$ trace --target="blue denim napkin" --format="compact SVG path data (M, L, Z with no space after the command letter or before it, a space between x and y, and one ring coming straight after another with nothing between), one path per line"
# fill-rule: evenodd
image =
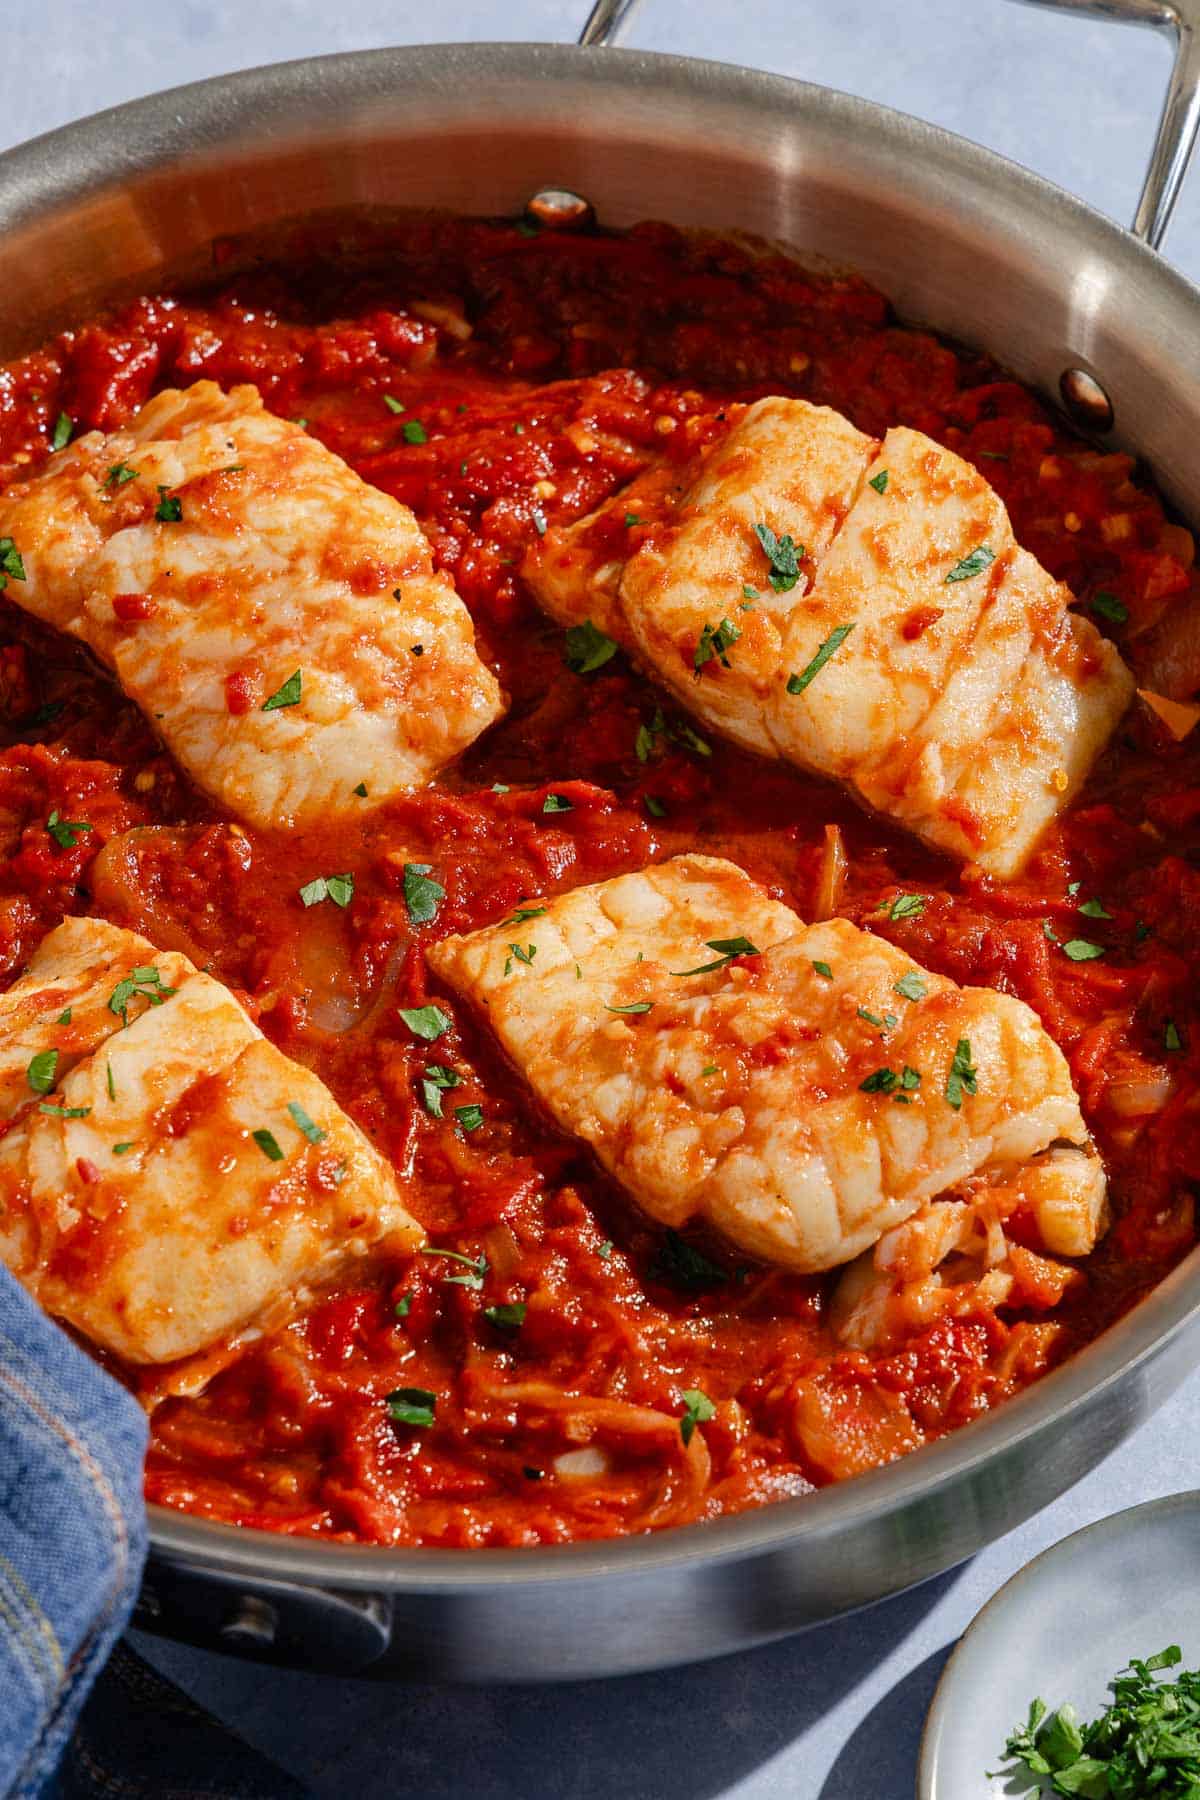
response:
M0 1797L4 1800L62 1796L62 1800L173 1800L291 1800L304 1792L289 1776L253 1751L123 1647L112 1655L137 1597L148 1540L141 1484L147 1433L145 1415L132 1397L53 1324L0 1264Z
M146 1552L146 1528L140 1478L147 1437L146 1421L137 1403L51 1323L6 1271L0 1267L0 1697L0 1793L22 1800L37 1794L58 1761L87 1692L123 1629L137 1593Z

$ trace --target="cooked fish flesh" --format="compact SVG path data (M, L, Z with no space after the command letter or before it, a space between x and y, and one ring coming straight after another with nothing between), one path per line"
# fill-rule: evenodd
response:
M0 1105L7 1127L0 1141L0 1256L52 1314L127 1362L160 1364L193 1355L249 1327L286 1313L293 1294L373 1250L411 1251L425 1235L404 1206L392 1172L316 1076L269 1044L228 990L177 953L161 952L137 934L95 919L69 919L46 936L22 978L0 998Z
M443 941L427 953L432 969L482 1012L504 1051L560 1127L587 1143L647 1214L668 1227L706 1222L743 1250L788 1269L817 1272L848 1261L929 1201L981 1173L1017 1170L1058 1140L1085 1146L1087 1135L1064 1057L1026 1005L988 989L960 987L915 965L901 950L841 919L806 925L731 863L701 856L686 856L552 899L540 914Z
M409 509L370 486L302 428L268 413L253 386L223 391L206 380L156 397L121 432L87 434L53 457L45 471L0 493L0 535L13 538L25 577L10 580L5 593L28 611L83 641L116 676L193 780L233 814L257 826L287 829L376 805L399 791L424 785L504 710L498 683L477 654L471 620L447 577L434 571L429 546Z
M828 1316L836 1338L852 1348L889 1350L944 1315L956 1316L1003 1305L1043 1311L1057 1304L1067 1290L1084 1280L1081 1272L1058 1258L1085 1255L1093 1248L1106 1222L1106 1185L1100 1157L1084 1146L1056 1145L1004 1177L971 1179L956 1197L928 1202L849 1265L838 1279ZM1006 1227L1011 1216L1025 1212L1040 1246L1036 1249L1011 1237Z
M1133 680L1111 643L1070 609L1071 594L1016 545L1003 503L974 468L921 433L899 427L879 444L828 409L773 396L753 404L685 475L642 474L644 525L627 557L613 556L611 520L628 501L618 494L595 516L546 533L523 569L536 598L567 625L592 618L701 720L746 747L841 781L867 806L897 819L934 845L1003 877L1017 873L1050 819L1075 795L1133 694Z

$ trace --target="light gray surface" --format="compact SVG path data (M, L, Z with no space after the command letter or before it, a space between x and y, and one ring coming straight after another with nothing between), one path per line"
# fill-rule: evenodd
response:
M1198 1391L1194 1381L1149 1427L1064 1500L959 1572L866 1614L786 1644L692 1670L586 1687L514 1690L399 1690L253 1671L172 1647L152 1647L159 1666L325 1793L530 1796L735 1796L746 1800L908 1800L921 1721L946 1652L980 1604L1028 1557L1092 1518L1198 1481L1187 1424ZM1151 35L1017 8L1001 0L841 0L737 7L648 0L631 41L644 46L740 60L851 90L931 119L1018 158L1123 220L1132 214L1168 67L1168 46ZM0 142L14 141L136 93L263 60L429 38L567 38L586 10L554 0L517 0L503 9L467 0L438 12L368 0L334 9L310 0L247 8L233 0L189 0L165 10L114 0L99 13L69 0L7 0ZM1200 170L1167 240L1171 257L1193 277L1200 276ZM1154 1646L1118 1645L1114 1656Z

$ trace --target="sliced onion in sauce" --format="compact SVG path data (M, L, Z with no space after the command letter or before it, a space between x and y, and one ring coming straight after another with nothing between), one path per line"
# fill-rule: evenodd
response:
M1165 1076L1158 1078L1112 1082L1105 1089L1105 1098L1110 1109L1120 1117L1134 1117L1148 1115L1163 1109L1171 1095L1174 1085L1173 1077Z
M835 917L840 911L848 864L848 860L841 828L835 824L825 824L825 837L811 918L816 922Z
M104 915L143 933L161 950L174 950L187 956L200 968L209 961L209 952L201 945L173 911L156 897L153 882L147 879L141 868L142 855L184 854L197 833L185 827L149 826L133 828L108 840L91 864L89 879L92 896Z
M575 1479L590 1478L608 1473L610 1466L608 1456L595 1446L588 1446L563 1453L555 1459L554 1468L558 1475Z

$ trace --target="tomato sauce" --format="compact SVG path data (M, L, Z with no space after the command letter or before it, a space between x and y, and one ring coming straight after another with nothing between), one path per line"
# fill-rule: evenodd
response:
M161 386L245 381L414 511L475 619L481 648L511 697L510 711L434 789L398 800L357 825L283 839L224 821L161 751L146 723L81 653L0 599L0 972L9 980L63 912L96 912L187 952L231 986L282 1050L314 1068L393 1165L435 1251L317 1295L192 1397L166 1398L153 1413L147 1496L186 1511L290 1533L445 1546L522 1545L629 1533L738 1511L879 1465L980 1415L1112 1322L1191 1247L1200 1156L1200 751L1138 702L1080 800L1047 836L1021 879L1006 885L938 857L820 783L699 735L619 656L581 676L521 586L517 565L539 531L589 511L664 449L681 459L719 430L722 406L776 391L834 405L869 433L908 423L975 461L1009 506L1018 537L1129 654L1192 593L1191 543L1126 457L1094 453L984 357L897 324L885 299L857 279L816 278L777 255L646 225L626 235L554 234L500 223L417 220L378 234L291 241L272 261L224 267L204 291L139 299L0 371L0 480L38 468L62 414L76 430L119 427ZM553 1131L469 1015L431 982L422 953L438 936L496 921L524 901L693 848L733 858L805 917L814 911L828 824L840 826L849 858L841 911L954 980L990 984L1031 1004L1064 1050L1108 1170L1115 1219L1074 1289L1046 1310L1033 1302L942 1320L888 1354L840 1350L825 1323L830 1283L742 1265L716 1242L670 1240L635 1214L589 1156ZM414 925L404 899L403 867L424 861L446 893L433 921ZM298 888L336 869L354 873L353 903L304 907ZM431 1426L391 1420L384 1397L401 1387L436 1395ZM431 1050L399 1017L434 998L455 1022ZM439 1119L422 1098L431 1060L463 1076ZM680 1430L691 1389L716 1406L700 1430ZM91 825L65 844L45 829L51 813ZM1104 955L1075 963L1062 950L1073 937L1098 943ZM921 911L890 913L899 892L925 896ZM483 1122L465 1130L452 1108L475 1106Z

